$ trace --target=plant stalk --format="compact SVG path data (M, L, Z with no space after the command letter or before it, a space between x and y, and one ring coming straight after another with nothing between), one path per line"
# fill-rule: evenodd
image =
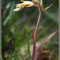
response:
M36 43L38 30L41 18L42 18L42 14L44 13L40 12L39 11L39 15L37 23L35 30L35 32L33 31L34 32L33 35L34 33L33 38L33 50L32 59L30 60L34 60L34 59L36 52Z
M39 26L42 16L43 12L39 12L39 15L36 27L35 32L35 38L37 41L37 37Z

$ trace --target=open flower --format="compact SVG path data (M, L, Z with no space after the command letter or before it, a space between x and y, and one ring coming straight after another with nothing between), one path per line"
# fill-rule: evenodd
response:
M38 7L39 11L45 12L43 11L45 11L52 6L52 4L44 9L43 7L43 3L42 0L34 0L32 1L22 1L22 3L18 4L16 4L16 8L12 11L19 11L23 9L25 7L29 7L34 6Z
M19 11L25 7L37 6L38 8L38 3L39 1L34 1L36 0L32 1L22 1L22 3L20 4L16 4L16 9L12 10L15 11ZM39 4L42 5L42 0L40 0L41 3ZM34 2L35 2L35 3L34 4Z
M12 10L14 11L18 11L24 8L25 7L30 7L34 5L33 2L29 1L23 1L23 3L19 4L16 5L16 9Z

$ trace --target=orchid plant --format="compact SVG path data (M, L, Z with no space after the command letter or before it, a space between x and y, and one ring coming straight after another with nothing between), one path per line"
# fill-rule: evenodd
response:
M46 43L49 39L50 41L50 39L56 32L53 33L47 37L43 40L41 42L39 46L39 47L36 48L37 35L40 22L40 21L42 17L43 12L45 11L52 6L52 4L49 6L45 8L44 9L43 1L41 0L35 0L31 1L22 1L22 3L18 4L16 4L16 8L12 11L15 11L16 12L21 10L25 7L32 7L33 6L38 7L39 13L39 15L36 27L33 29L33 51L31 60L34 60L36 53L37 52L38 52L42 45Z

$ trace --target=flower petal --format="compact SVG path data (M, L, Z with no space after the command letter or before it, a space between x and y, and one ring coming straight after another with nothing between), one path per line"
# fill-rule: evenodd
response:
M24 2L20 4L16 4L16 9L12 10L14 11L18 11L22 9L26 6L26 7L30 7L34 5L33 2L29 1L21 1Z
M17 8L12 11L19 11L20 9L21 8Z

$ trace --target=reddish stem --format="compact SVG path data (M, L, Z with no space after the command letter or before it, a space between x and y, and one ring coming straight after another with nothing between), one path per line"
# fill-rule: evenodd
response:
M34 31L35 29L33 31L33 49L32 60L34 60L35 55L36 51L36 44L35 33Z
M40 22L40 21L42 17L43 12L41 12L40 14L39 12L39 17L37 23L35 31L35 38L37 41L37 35Z
M42 18L42 13L43 15L42 11L40 14L39 12L39 15L37 23L35 30L35 33L33 29L33 49L32 60L34 60L34 59L36 52L36 43L38 30L41 18Z
M40 22L40 21L42 17L43 12L48 9L51 5L45 9L42 9L44 8L39 5L41 4L39 3L34 1L33 4L34 2L34 4L39 6L38 9L39 7L39 15L37 23L35 30L34 32L33 30L33 50L32 59L30 60L34 60L34 58L36 54L36 43L38 31L39 26Z

